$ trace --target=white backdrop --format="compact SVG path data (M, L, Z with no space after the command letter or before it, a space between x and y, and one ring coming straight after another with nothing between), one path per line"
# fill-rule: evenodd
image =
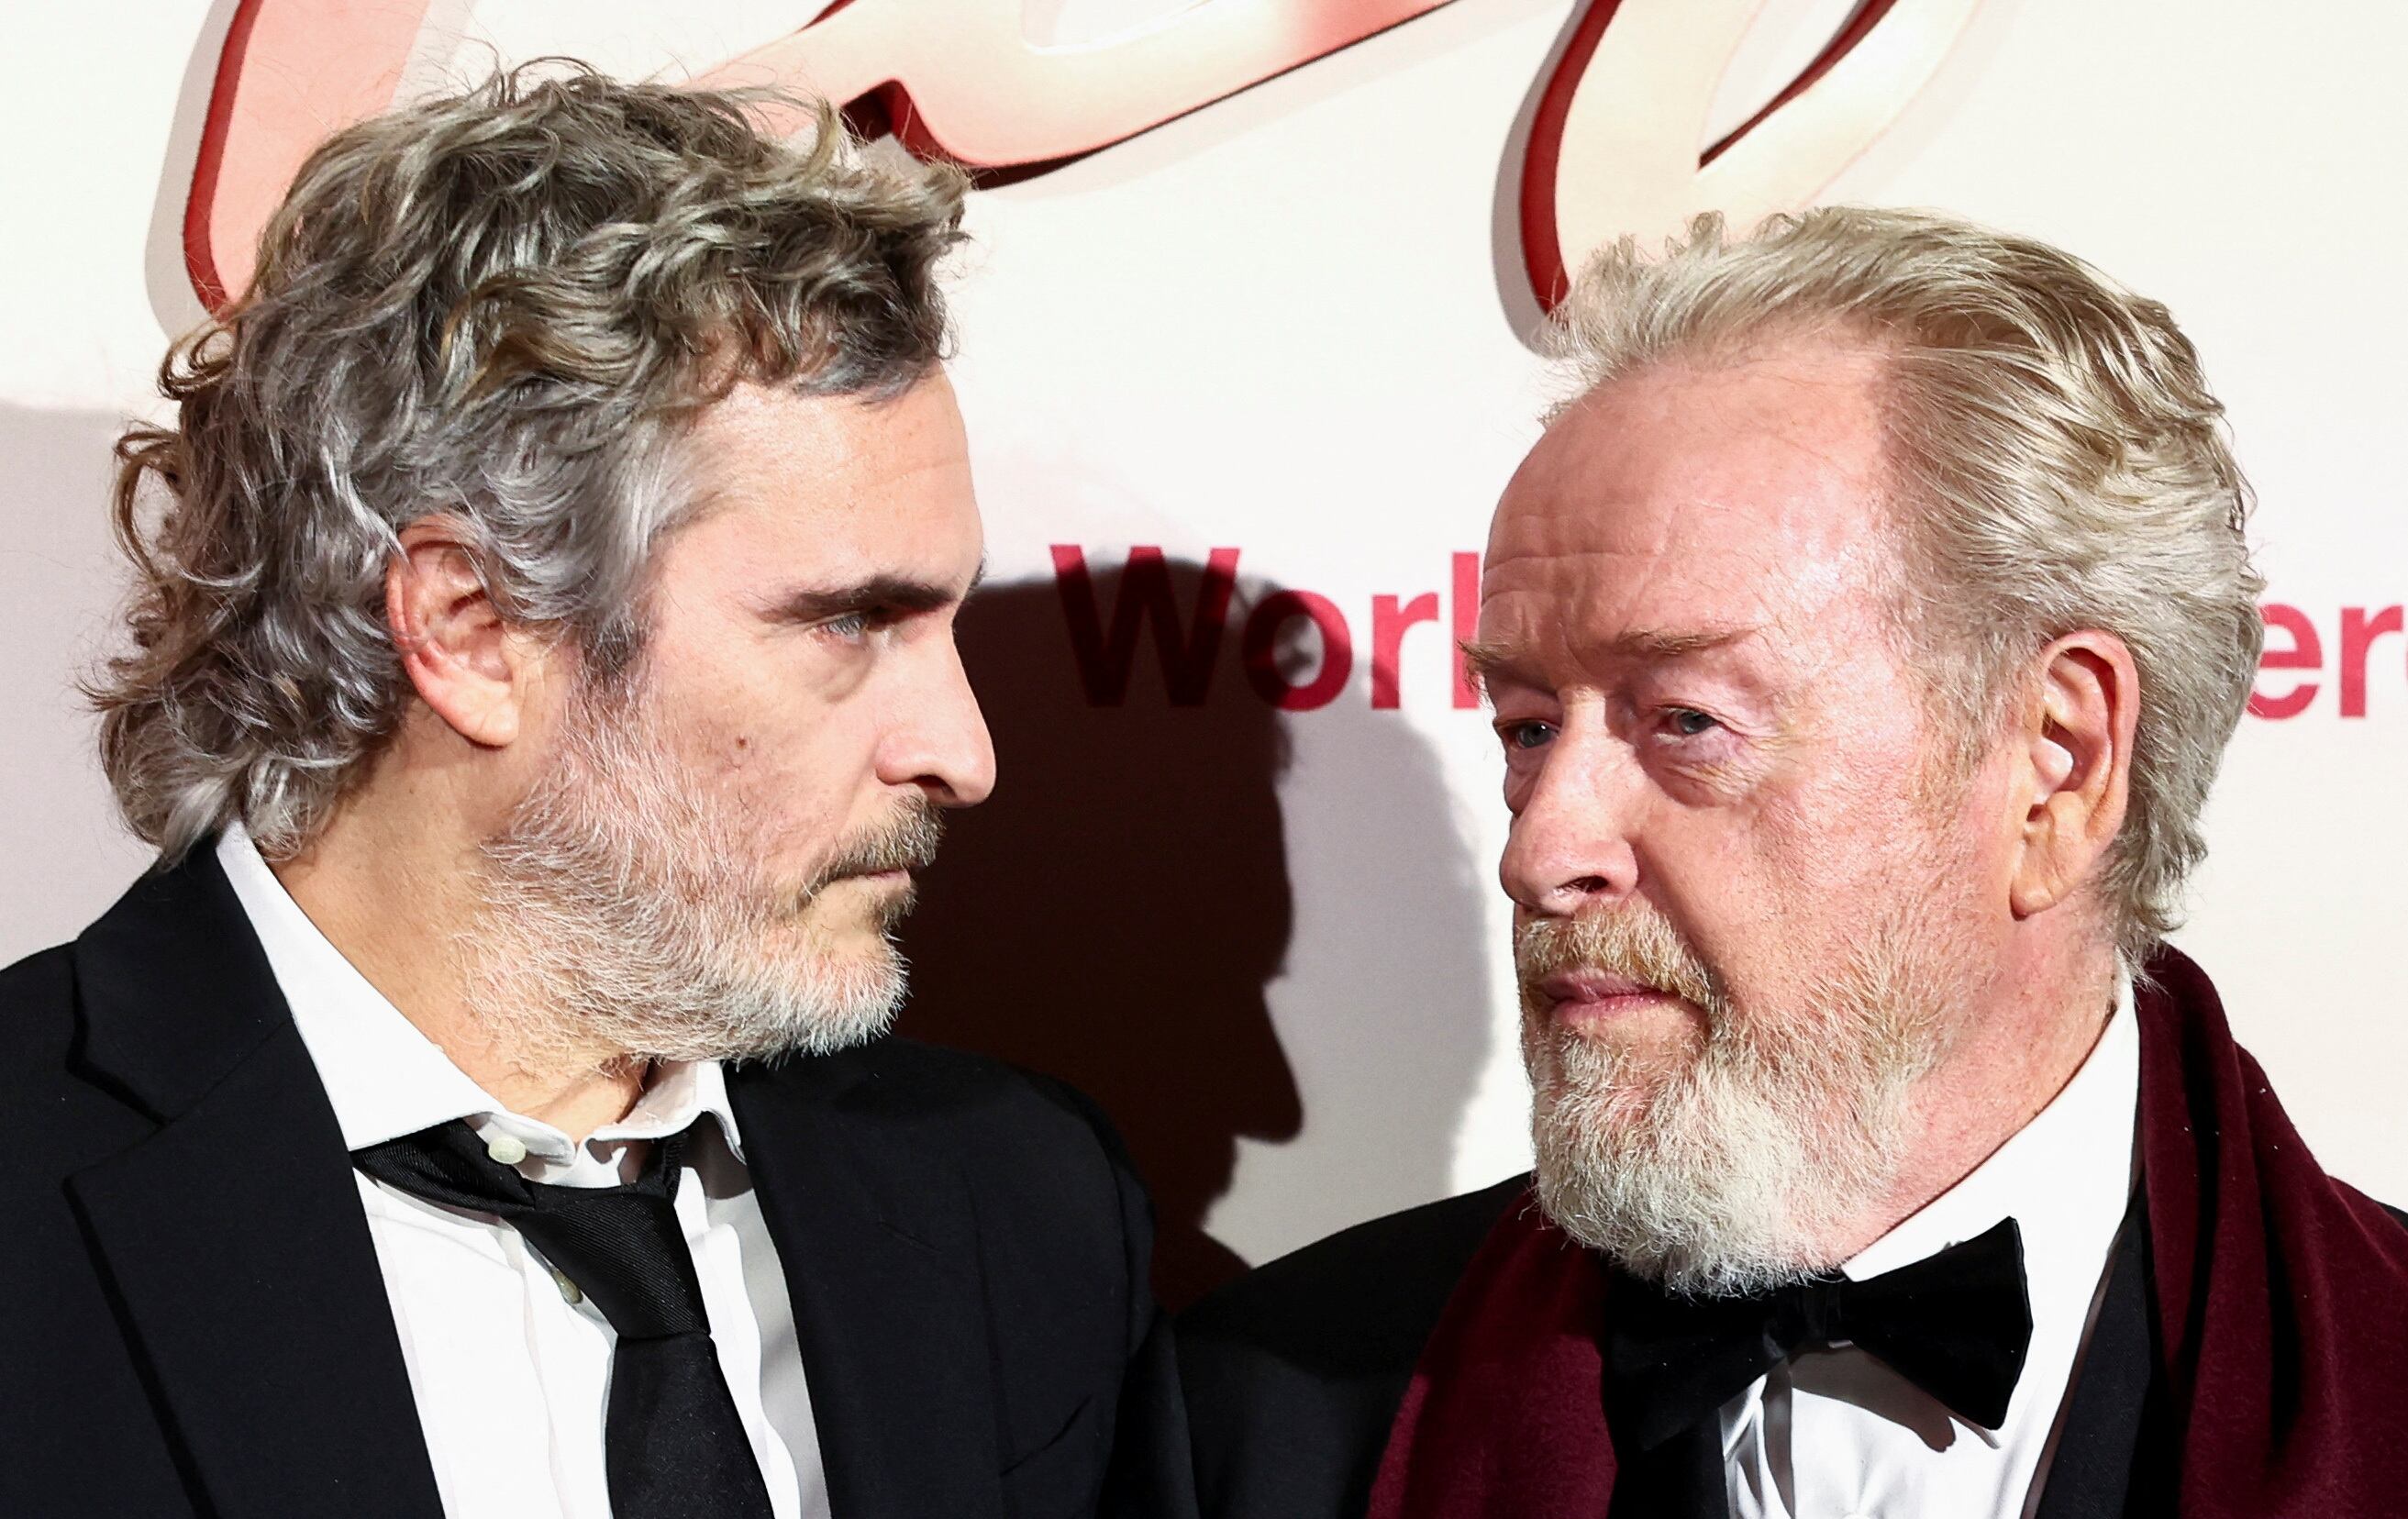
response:
M974 198L957 292L959 362L999 595L986 693L1006 747L998 818L982 856L973 818L955 832L984 872L933 890L945 931L918 953L968 1023L972 1039L1027 1053L1010 1030L1061 1014L1071 1075L1118 1047L1126 1082L1102 1082L1144 1159L1175 1170L1166 1207L1255 1260L1353 1220L1495 1179L1526 1163L1503 905L1492 881L1504 819L1484 722L1451 703L1452 554L1473 550L1552 383L1517 331L1530 311L1511 235L1520 121L1572 10L1568 0L1460 1L1122 145ZM2408 10L2386 0L1985 0L1938 75L1824 198L1940 206L2061 242L2172 307L2204 351L2261 497L2258 530L2272 593L2315 628L2320 660L2263 678L2269 697L2315 689L2294 716L2248 720L2229 758L2186 946L2221 982L2237 1025L2328 1167L2393 1201L2408 1200L2408 1152L2394 1090L2408 1061L2408 1020L2389 957L2408 899L2408 812L2394 794L2408 694L2408 638L2381 616L2407 595L2396 455L2408 324L2397 290L2408 213L2394 192L2408 118L2393 71L2408 46ZM104 519L107 451L120 417L144 411L166 330L198 312L172 257L201 102L230 7L198 0L112 0L14 16L12 85L0 98L7 342L0 345L0 960L72 935L145 863L112 819L71 679L107 642L117 578ZM1086 709L1055 586L1052 545L1077 545L1099 573L1141 543L1183 563L1239 548L1240 598L1206 707L1171 709L1145 641L1124 705ZM451 18L507 58L567 51L625 74L695 71L799 24L819 0L682 6L491 0ZM1351 627L1356 659L1346 689L1318 709L1273 714L1250 693L1237 653L1244 609L1273 587L1325 595ZM1727 79L1714 126L1742 121L1850 10L1844 0L1772 0ZM1076 932L1028 941L1002 893L1055 896L1075 921L1082 890L1123 903L1120 958L1084 967ZM1396 709L1373 709L1369 663L1374 597L1439 595L1440 618L1405 638ZM1025 25L1038 40L1088 37L1180 7L1167 0L1030 0ZM475 55L423 49L418 81Z

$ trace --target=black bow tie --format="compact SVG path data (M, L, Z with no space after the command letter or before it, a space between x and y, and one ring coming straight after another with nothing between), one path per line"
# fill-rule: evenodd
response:
M1966 1420L1988 1429L2000 1427L2028 1352L2032 1326L2018 1226L2010 1218L1980 1236L1893 1271L1860 1282L1832 1276L1798 1283L1755 1297L1680 1297L1618 1275L1609 1299L1610 1326L1604 1345L1612 1424L1617 1441L1646 1451L1701 1421L1799 1349L1846 1340L1878 1357Z

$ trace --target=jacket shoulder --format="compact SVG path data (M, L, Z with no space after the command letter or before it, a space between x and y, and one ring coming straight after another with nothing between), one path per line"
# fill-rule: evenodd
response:
M64 1007L73 999L72 945L63 944L37 951L0 969L0 1020L8 1020L6 1028L38 1010Z
M1338 1371L1409 1371L1463 1270L1509 1205L1526 1188L1526 1178L1518 1176L1484 1189L1361 1223L1268 1264L1205 1298L1180 1318L1182 1342L1240 1346L1296 1363Z
M823 1113L834 1132L850 1136L890 1186L945 1189L957 1177L975 1199L982 1229L1058 1263L1064 1253L1107 1252L1118 1272L1141 1274L1151 1248L1151 1207L1116 1133L1096 1104L1067 1084L983 1055L889 1037L850 1050L744 1072L738 1080L778 1091L781 1101Z
M1100 1141L1117 1157L1118 1139L1098 1106L1068 1084L988 1056L894 1035L825 1058L826 1070L815 1073L845 1109L870 1120L938 1132L965 1144L1003 1146L1005 1154L1081 1153L1092 1154Z
M0 1109L24 1110L21 1098L64 1075L77 1037L76 981L70 945L46 949L0 969Z
M1094 1104L1068 1085L984 1056L891 1037L847 1051L748 1074L790 1123L785 1132L817 1154L808 1166L843 1166L897 1233L972 1258L987 1308L987 1350L1005 1399L1006 1448L1026 1470L1014 1480L1025 1492L1048 1470L1100 1474L1118 1428L1145 1432L1158 1426L1151 1403L1131 1396L1157 1314L1147 1284L1152 1240L1151 1206L1112 1129ZM767 1201L775 1197L769 1154L756 1151ZM751 1118L738 1107L749 1147L757 1142ZM1160 1383L1174 1387L1164 1351Z
M1274 1261L1202 1300L1178 1320L1177 1346L1199 1502L1207 1519L1352 1519L1363 1512L1391 1425L1418 1357L1465 1268L1503 1213L1525 1193L1526 1178L1517 1177L1489 1188L1367 1222Z

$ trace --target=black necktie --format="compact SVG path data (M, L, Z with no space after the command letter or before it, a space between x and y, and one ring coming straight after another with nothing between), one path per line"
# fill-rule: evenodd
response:
M1878 1357L1960 1416L1989 1430L2001 1426L2028 1349L2031 1323L2018 1226L2010 1218L1980 1236L1893 1271L1860 1282L1828 1276L1752 1297L1680 1297L1618 1275L1609 1297L1610 1326L1604 1347L1612 1426L1617 1447L1644 1453L1699 1423L1801 1348L1846 1340Z
M617 1336L609 1376L606 1428L606 1473L614 1519L770 1519L770 1498L718 1362L695 1268L673 1207L685 1134L658 1141L636 1182L592 1189L535 1183L494 1159L465 1121L454 1121L355 1153L354 1161L365 1174L422 1197L506 1219L603 1313Z

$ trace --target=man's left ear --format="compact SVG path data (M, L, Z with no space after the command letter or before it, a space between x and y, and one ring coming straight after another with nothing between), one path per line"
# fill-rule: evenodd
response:
M2010 905L2017 918L2030 917L2068 898L2096 871L2120 832L2128 806L2131 753L2139 711L2139 675L2131 653L2120 638L2084 630L2057 638L2039 657L2036 681L2018 727L2019 753L2010 790L2021 810L2016 864L2010 881Z

